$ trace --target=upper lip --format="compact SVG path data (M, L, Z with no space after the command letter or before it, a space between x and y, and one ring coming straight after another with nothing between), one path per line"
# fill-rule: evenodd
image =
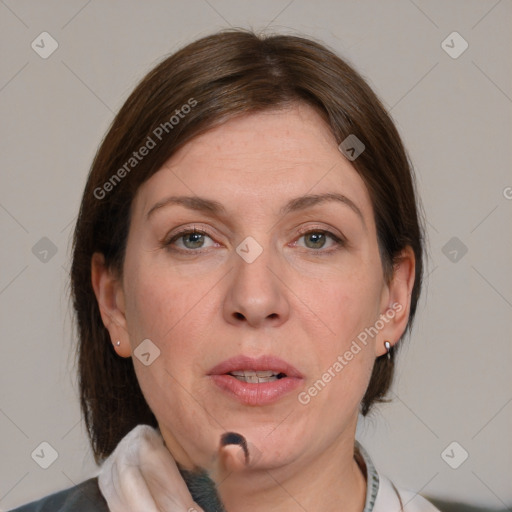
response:
M239 355L228 359L222 362L209 370L208 375L223 375L235 371L249 370L250 371L260 371L271 370L277 374L282 373L288 377L303 378L302 374L292 365L277 357L270 355L265 355L255 358L243 355Z

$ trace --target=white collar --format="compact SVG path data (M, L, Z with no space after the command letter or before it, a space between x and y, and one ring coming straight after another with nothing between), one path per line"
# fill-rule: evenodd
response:
M397 488L386 476L379 474L368 453L360 443L356 440L355 445L355 457L360 466L366 474L367 484L367 489L365 505L363 512L440 512L437 508L419 494L409 490ZM361 459L365 463L361 464Z

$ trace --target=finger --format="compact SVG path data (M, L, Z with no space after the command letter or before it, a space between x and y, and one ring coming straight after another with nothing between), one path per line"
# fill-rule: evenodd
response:
M237 445L229 445L220 447L219 452L219 462L221 466L221 470L225 473L237 472L243 470L246 465L246 458L242 448Z
M230 473L241 471L249 465L250 459L250 452L245 437L240 434L233 432L225 432L220 438L219 447L215 459L214 467L211 473L212 478L217 482L222 482Z

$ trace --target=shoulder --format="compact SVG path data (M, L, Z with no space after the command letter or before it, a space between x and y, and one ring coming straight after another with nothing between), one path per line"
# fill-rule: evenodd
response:
M68 489L49 495L39 500L27 504L12 510L11 512L109 512L108 506L99 489L97 476Z
M387 512L391 508L405 512L441 512L431 502L417 493L406 489L398 488L385 476L379 474L379 487L374 506L374 512Z

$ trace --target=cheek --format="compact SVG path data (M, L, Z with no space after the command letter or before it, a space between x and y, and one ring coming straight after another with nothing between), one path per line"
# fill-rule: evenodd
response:
M189 275L183 277L167 268L162 268L157 265L145 265L141 258L140 265L133 267L128 292L129 301L126 308L126 317L131 344L134 351L142 340L149 339L161 350L158 359L150 366L146 367L135 361L137 373L146 385L156 386L158 380L164 388L173 387L172 376L188 389L192 384L191 366L204 359L204 345L201 340L208 340L211 335L209 328L213 321L213 315L219 312L205 300L214 283L206 279L191 279Z
M147 338L154 339L155 343L162 344L178 329L183 319L192 312L198 296L201 292L201 282L197 281L191 287L189 277L187 284L183 283L185 279L171 272L167 269L160 269L154 265L145 265L142 260L139 265L131 268L130 281L127 287L127 294L129 299L127 303L126 316L130 335L134 340Z
M318 312L327 328L322 331L327 335L317 336L314 348L317 359L316 367L308 382L310 394L315 396L323 395L317 402L320 407L340 404L340 408L334 408L329 414L336 414L344 409L341 405L356 407L366 390L374 363L374 339L367 334L368 328L374 325L379 315L382 288L380 284L382 280L380 269L373 260L365 265L348 265L332 278L323 282L323 286L317 287L314 294L309 294L310 298L315 301L311 308Z
M318 311L328 329L329 346L334 347L338 350L342 350L344 346L366 328L372 325L378 319L382 290L381 284L382 278L379 269L375 269L374 265L348 265L335 275L323 280L322 284L314 288L314 292L309 288L308 295L312 302L311 310ZM301 293L306 293L305 288Z
M200 356L200 347L192 341L197 335L193 315L199 311L198 298L206 292L184 283L185 278L181 278L168 270L164 272L155 265L145 265L141 258L139 265L128 267L130 279L127 288L126 318L133 352L142 340L149 339L159 349L159 355L148 367L134 357L134 368L142 391L149 406L161 418L170 410L179 417L190 417L194 416L197 405L183 389L191 388L191 376L190 367Z
M357 411L368 386L375 359L373 343L369 337L365 339L359 335L364 332L364 327L370 323L366 321L369 315L362 315L360 311L354 310L354 316L350 316L350 311L348 307L346 313L341 318L338 312L337 336L329 342L317 344L316 348L318 363L314 371L310 374L303 394L299 396L300 403L307 406L306 410L315 418L322 417L327 421L331 421L335 431L340 430L348 419L352 417Z

